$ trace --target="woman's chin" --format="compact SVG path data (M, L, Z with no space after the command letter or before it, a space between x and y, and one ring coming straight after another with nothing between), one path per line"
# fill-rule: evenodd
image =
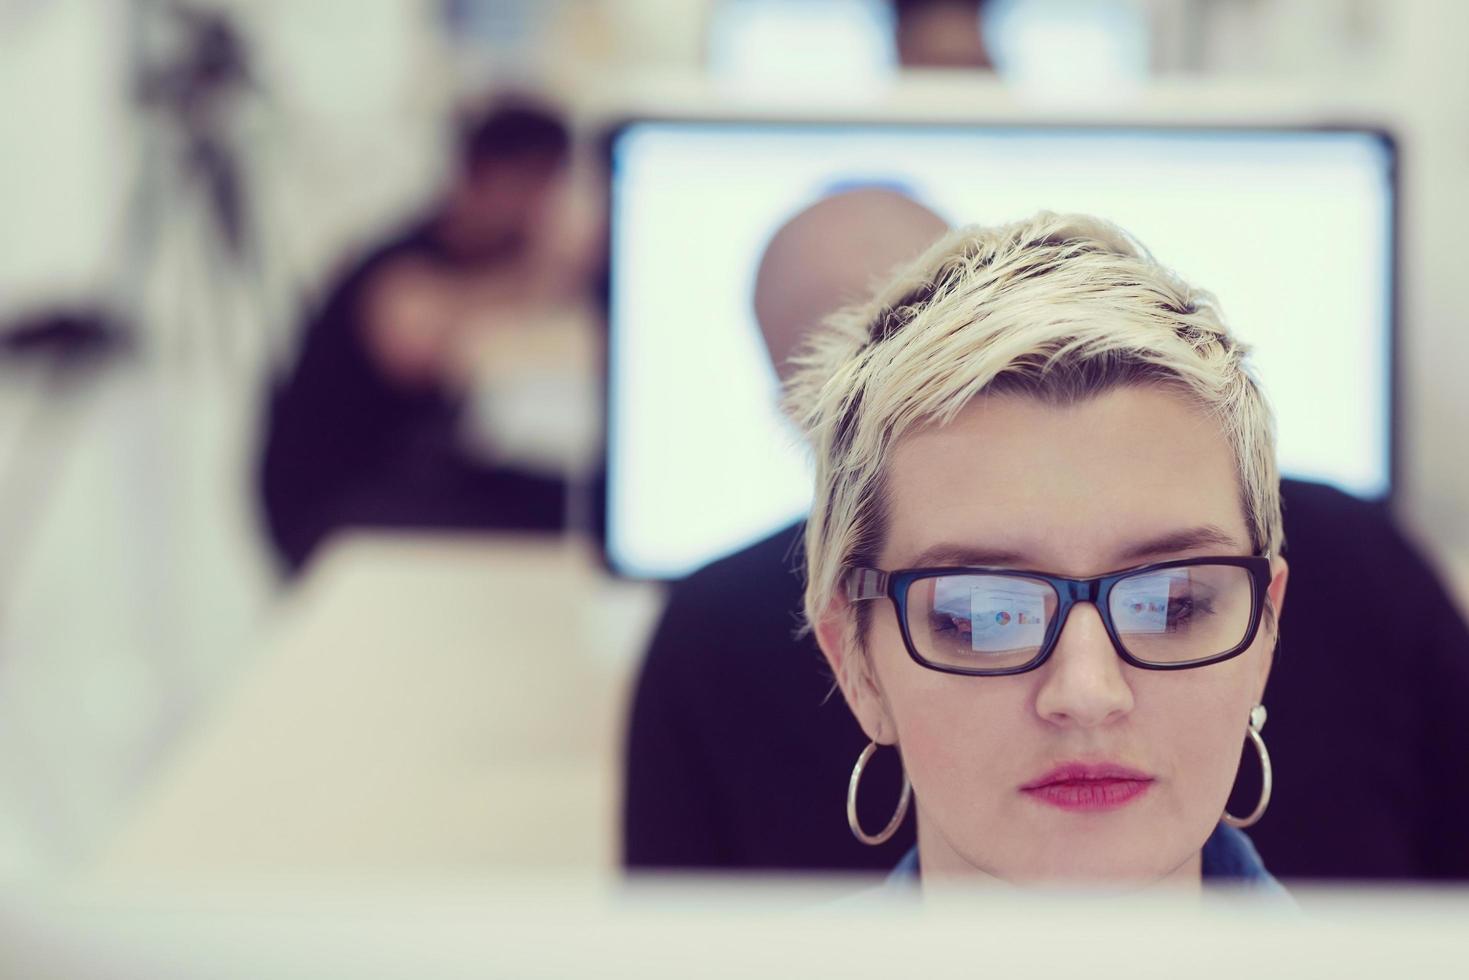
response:
M1174 877L1187 884L1188 875L1179 873L1187 868L1190 856L1186 848L1175 856L1155 838L1144 838L1134 834L1108 836L1105 840L1095 833L1047 835L1045 839L1017 845L1010 853L1014 856L991 872L1009 883L1022 886L1073 888L1130 891L1148 887Z

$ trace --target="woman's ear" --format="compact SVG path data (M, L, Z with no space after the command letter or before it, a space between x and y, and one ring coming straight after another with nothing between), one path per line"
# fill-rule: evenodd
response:
M815 628L817 642L828 662L849 708L868 737L879 744L895 744L897 730L868 656L863 650L860 642L855 612L849 603L839 596L834 597Z
M1267 601L1274 614L1274 630L1275 638L1272 643L1272 655L1262 658L1262 672L1259 682L1259 690L1263 692L1274 657L1273 651L1280 635L1280 624L1286 592L1289 570L1288 564L1283 557L1277 556L1272 561L1272 578L1267 590Z
M1278 556L1272 562L1272 579L1267 591L1277 619L1277 629L1285 598L1289 569L1288 564L1284 557Z

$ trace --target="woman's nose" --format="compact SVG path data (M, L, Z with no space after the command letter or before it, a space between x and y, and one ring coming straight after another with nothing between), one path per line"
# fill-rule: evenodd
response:
M1134 706L1133 693L1124 673L1125 664L1115 651L1096 606L1088 602L1080 602L1072 607L1052 654L1040 669L1041 685L1036 697L1036 711L1042 718L1054 724L1094 728L1123 718Z

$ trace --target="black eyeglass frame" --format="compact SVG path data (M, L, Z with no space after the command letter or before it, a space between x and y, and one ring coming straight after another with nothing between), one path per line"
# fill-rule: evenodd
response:
M1052 654L1073 606L1087 601L1097 609L1115 651L1123 661L1142 670L1186 670L1226 661L1243 653L1256 639L1270 582L1270 553L1250 556L1210 556L1168 560L1081 579L1040 572L1000 567L953 566L901 569L889 571L851 566L844 575L847 599L852 602L886 598L893 603L904 643L910 658L923 667L947 673L971 676L1006 676L1037 670ZM930 662L919 653L911 636L907 612L907 598L910 587L918 580L957 575L992 575L1046 581L1059 598L1056 612L1036 656L1023 665L1003 668L967 668ZM1142 661L1129 654L1120 638L1110 610L1110 596L1118 581L1161 570L1199 565L1225 565L1245 568L1251 575L1252 603L1249 623L1242 642L1220 654L1177 663L1159 664Z

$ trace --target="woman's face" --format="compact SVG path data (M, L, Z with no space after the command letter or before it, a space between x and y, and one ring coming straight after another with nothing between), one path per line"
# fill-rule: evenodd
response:
M905 650L891 602L874 604L864 660L836 617L821 625L820 639L868 736L899 746L918 807L920 854L926 876L978 871L1014 882L1045 880L1146 881L1192 874L1200 847L1219 821L1239 763L1250 709L1262 698L1275 632L1264 622L1251 648L1235 659L1195 669L1157 672L1133 667L1118 658L1093 604L1074 606L1049 661L1027 674L981 677L946 674L915 664ZM948 425L916 431L900 440L888 462L888 533L878 566L887 569L959 562L930 558L937 550L1013 553L1014 559L986 563L1086 578L1147 562L1206 555L1249 555L1252 551L1231 452L1219 428L1186 398L1161 388L1122 388L1063 409L1018 396L981 396ZM1025 789L1065 764L1122 766L1145 775L1141 793L1092 808L1061 805L1057 796ZM1229 541L1138 556L1139 546L1203 526L1221 529ZM1286 563L1275 558L1269 592L1276 611L1282 608Z

